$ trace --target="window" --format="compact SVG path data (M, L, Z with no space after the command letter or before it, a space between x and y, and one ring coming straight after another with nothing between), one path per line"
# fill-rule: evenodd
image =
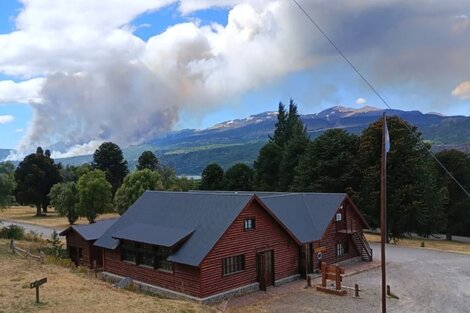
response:
M346 241L337 243L336 248L336 254L337 256L341 256L349 253L349 245L347 239Z
M223 275L227 275L243 271L245 268L245 260L244 255L239 255L237 256L229 257L223 259Z
M337 213L336 216L336 221L341 221L342 219L342 214L341 213Z
M135 250L136 248L134 244L130 243L126 243L122 245L121 252L121 258L123 261L130 262L135 264L139 263L137 261L137 255Z
M248 218L244 220L244 229L247 230L255 229L255 219L253 218Z
M166 271L173 271L173 263L167 260L168 256L172 253L171 248L160 246L154 246L146 244L142 244L129 242L123 242L121 249L121 257L123 261L129 262L138 265L155 269Z

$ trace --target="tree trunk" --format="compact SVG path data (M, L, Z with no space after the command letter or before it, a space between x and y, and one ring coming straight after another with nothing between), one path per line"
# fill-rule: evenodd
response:
M446 240L451 241L452 241L452 233L448 232L446 232Z
M42 205L42 210L44 214L48 213L47 209L48 205L47 201L43 200Z
M36 216L42 216L41 208L41 204L39 203L40 204L36 204L36 210L37 208Z

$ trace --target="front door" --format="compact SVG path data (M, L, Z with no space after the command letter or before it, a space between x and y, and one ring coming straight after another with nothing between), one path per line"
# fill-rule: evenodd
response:
M271 250L258 253L256 258L257 264L257 273L258 281L260 284L260 290L266 291L266 287L274 284L274 250Z

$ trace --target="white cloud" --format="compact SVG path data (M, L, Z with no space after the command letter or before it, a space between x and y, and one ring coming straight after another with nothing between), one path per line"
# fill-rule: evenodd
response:
M456 87L452 90L452 95L461 99L466 100L470 99L470 81L465 81L461 83Z
M361 105L365 104L367 101L365 98L359 97L361 98L358 98L355 102L356 104Z
M4 124L12 122L14 119L15 118L11 115L0 115L0 124Z
M34 110L33 120L17 150L21 153L28 152L35 146L55 147L57 153L79 153L99 142L111 140L123 146L145 142L169 130L177 123L180 112L202 114L227 100L264 86L298 70L311 70L316 63L330 61L335 53L292 2L280 0L86 0L77 1L55 0L22 0L24 7L16 19L16 31L0 35L0 72L18 78L20 82L0 81L0 103L13 102L30 103ZM391 4L387 1L352 0L346 3L318 1L301 1L307 9L359 67L374 76L374 81L419 81L427 84L429 78L468 75L469 67L457 57L470 55L468 26L452 33L457 22L462 24L462 15L461 1L451 0L418 10L413 1L397 0ZM145 41L132 34L137 26L132 24L136 17L176 3L182 15L213 6L230 8L227 25L201 26L198 22L177 24ZM430 63L437 55L439 62ZM407 41L402 44L405 30Z
M0 104L5 103L42 103L41 91L44 81L42 77L33 79L17 83L13 81L9 80L0 81Z
M24 128L19 128L15 129L15 132L20 133L24 132Z

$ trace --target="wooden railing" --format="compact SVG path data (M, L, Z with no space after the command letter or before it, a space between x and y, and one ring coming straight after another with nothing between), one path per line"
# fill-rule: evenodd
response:
M12 239L10 242L10 251L24 257L29 257L37 260L41 262L42 264L44 261L44 254L41 250L40 255L35 255L31 253L27 250L26 249L22 249L16 246L15 241Z
M371 262L373 258L373 253L371 248L366 239L363 233L356 232L353 236L355 236L360 242L367 253L370 259Z

